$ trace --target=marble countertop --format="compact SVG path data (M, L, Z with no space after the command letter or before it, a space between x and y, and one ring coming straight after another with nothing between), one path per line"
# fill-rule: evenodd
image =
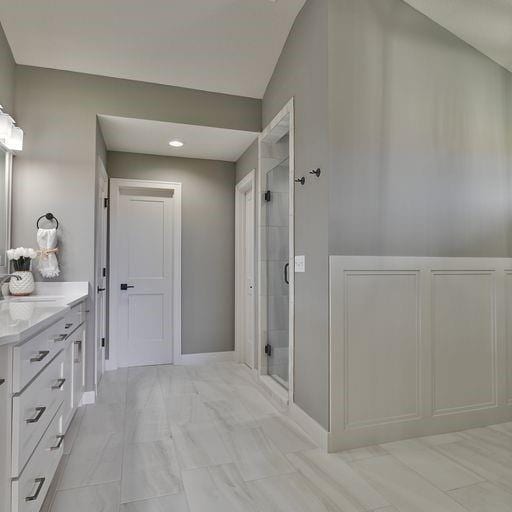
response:
M0 302L0 346L20 342L28 338L49 326L64 316L74 306L88 297L88 282L62 282L48 283L36 283L36 292L28 297L13 297L9 296Z

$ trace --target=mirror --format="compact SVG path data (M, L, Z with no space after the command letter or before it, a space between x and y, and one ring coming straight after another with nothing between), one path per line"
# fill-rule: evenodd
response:
M11 207L11 169L12 155L0 146L0 273L7 273L8 269L8 263L6 259L6 252L10 244Z

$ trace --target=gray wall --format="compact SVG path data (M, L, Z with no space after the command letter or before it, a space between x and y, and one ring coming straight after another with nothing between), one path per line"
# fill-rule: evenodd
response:
M0 103L4 108L4 110L12 115L14 114L14 101L15 79L15 62L10 47L2 27L0 24Z
M329 176L328 167L327 37L327 0L309 0L297 18L276 67L263 99L263 122L265 127L291 98L295 98L295 160L296 176L303 176L310 169L321 167L324 172L320 180L308 178L306 187L297 186L295 197L295 254L306 256L307 273L295 275L295 400L302 409L326 427L328 422L328 209L327 201Z
M330 253L346 255L484 256L511 256L510 169L509 163L511 120L508 109L512 93L510 73L400 0L331 0L330 5L329 28L330 39L329 92L331 118L330 147L333 170L330 181L329 220Z
M228 162L134 154L130 153L108 152L108 172L111 177L182 182L182 350L184 354L234 350L234 261L235 211L234 204L235 164Z
M239 183L250 171L258 169L258 139L256 139L247 149L242 155L236 163L236 183Z
M296 175L300 177L316 166L324 171L319 181L308 176L306 187L297 187L295 212L296 254L306 254L306 273L296 275L295 402L326 428L328 424L328 255L510 256L512 252L511 227L511 113L512 89L511 74L400 0L308 0L295 23L263 99L263 123L264 127L293 95L296 109Z
M97 113L255 131L261 130L261 101L253 99L83 74L22 66L17 66L15 108L17 120L26 132L24 151L15 160L13 183L13 244L28 246L35 244L35 219L46 211L53 211L61 222L60 259L62 267L61 280L94 282L94 243L95 221L94 216L97 146ZM93 351L94 303L91 310L87 341L90 355ZM87 388L91 390L93 369L89 366Z

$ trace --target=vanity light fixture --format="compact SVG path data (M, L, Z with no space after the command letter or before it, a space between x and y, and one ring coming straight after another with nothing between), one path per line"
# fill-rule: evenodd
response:
M8 148L13 151L22 151L23 147L23 142L24 134L22 129L18 127L14 126L12 129L11 136L6 139L5 143Z
M11 116L4 112L0 110L0 141L5 143L11 136L14 125L14 121Z
M23 130L20 128L15 126L15 121L10 115L4 112L2 107L0 105L0 142L4 143L7 148L13 151L21 151L23 148Z
M184 146L184 144L182 141L175 139L176 140L171 140L169 143L169 145L176 148L180 148Z

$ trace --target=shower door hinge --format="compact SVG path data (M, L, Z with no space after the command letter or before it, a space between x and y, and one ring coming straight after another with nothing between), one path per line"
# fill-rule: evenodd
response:
M108 208L109 204L109 198L104 198L104 207L107 208Z
M266 202L270 202L271 200L271 192L272 191L268 190L264 193L264 199Z
M106 277L106 267L103 267L102 272L102 276L105 277Z
M101 339L101 347L104 348L105 348L106 344L105 338L103 336Z
M270 357L271 357L272 353L272 348L270 344L266 344L264 348L265 354Z

